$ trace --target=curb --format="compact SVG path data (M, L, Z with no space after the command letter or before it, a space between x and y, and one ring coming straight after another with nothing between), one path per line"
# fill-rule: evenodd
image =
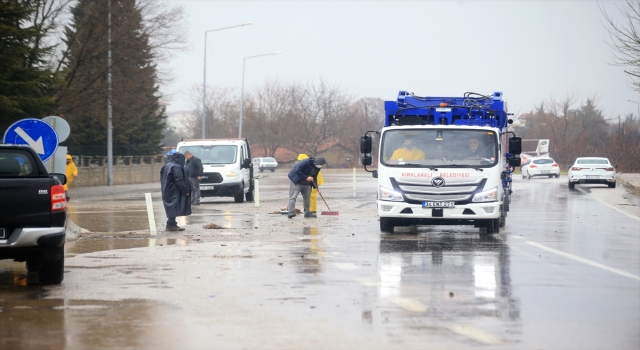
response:
M627 180L622 177L618 177L618 179L625 188L626 188L633 193L637 195L640 195L640 186L637 185L628 180Z

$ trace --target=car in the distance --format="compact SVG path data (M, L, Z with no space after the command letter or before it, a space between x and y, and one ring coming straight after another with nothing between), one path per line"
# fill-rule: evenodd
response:
M605 184L610 188L616 188L616 165L612 165L608 158L600 157L578 157L568 172L568 187L572 190L575 186L575 184Z
M521 170L522 176L524 180L526 178L530 179L533 177L548 177L550 178L555 176L557 179L560 175L560 167L552 158L546 157L538 158L529 159L526 163L522 165Z
M262 172L265 170L269 170L272 172L274 172L278 165L278 163L275 158L271 157L259 157L253 159L253 165L257 164L257 167L260 172Z

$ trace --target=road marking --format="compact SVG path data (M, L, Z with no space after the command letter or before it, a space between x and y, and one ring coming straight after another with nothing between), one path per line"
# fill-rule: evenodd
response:
M359 266L352 263L334 263L334 265L340 269L345 270L354 270L359 269Z
M362 285L370 287L374 287L379 286L379 282L376 280L368 278L356 278L355 281L356 281Z
M640 221L640 217L638 217L632 214L628 213L605 202L596 197L591 194L580 188L576 188L585 194L598 201L602 204L611 208L612 209L617 211L629 217L638 221Z
M582 258L575 255L551 248L535 242L527 241L526 243L539 248L570 259L589 265L600 268L631 279L640 280L640 276L607 266L588 259Z
M448 328L454 332L474 340L481 343L490 345L501 344L502 342L498 337L474 327L465 325L453 325Z
M409 298L392 298L389 300L396 304L409 311L416 312L424 312L428 311L428 307L422 303L416 300Z

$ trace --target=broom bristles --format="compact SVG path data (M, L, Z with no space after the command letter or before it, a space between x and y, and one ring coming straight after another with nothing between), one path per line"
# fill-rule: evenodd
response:
M321 215L338 215L340 214L336 211L325 211L321 212Z

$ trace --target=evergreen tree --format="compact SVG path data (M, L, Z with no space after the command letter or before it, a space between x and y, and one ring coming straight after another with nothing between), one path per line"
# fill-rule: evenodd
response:
M59 95L65 118L70 123L72 132L68 140L70 151L77 154L105 155L107 147L107 99L108 87L107 83L108 63L108 13L111 12L112 102L113 149L115 155L130 154L153 154L158 151L166 116L164 110L160 108L157 81L157 69L152 51L149 46L149 37L144 28L142 15L134 0L112 0L110 10L107 1L99 0L80 0L72 10L73 24L65 29L65 41L69 48L69 55L66 64L66 74L67 86Z
M52 114L55 110L55 104L53 99L58 83L57 77L47 65L44 59L51 51L52 47L40 47L35 44L41 35L40 29L34 26L25 27L29 20L33 16L35 1L31 0L0 0L0 62L3 62L0 66L0 135L13 123L24 118L41 118Z

